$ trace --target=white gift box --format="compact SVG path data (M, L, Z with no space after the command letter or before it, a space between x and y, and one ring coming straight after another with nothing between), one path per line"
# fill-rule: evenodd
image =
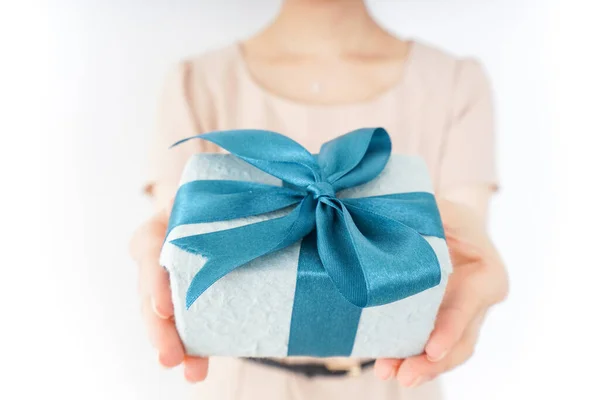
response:
M300 242L277 252L257 259L220 279L209 288L187 310L185 298L191 280L207 261L204 257L186 252L168 242L176 238L229 229L284 215L287 211L278 211L258 216L218 222L193 224L177 226L169 233L161 254L160 263L169 271L176 326L187 353L191 355L251 357L287 357L288 344L297 273ZM435 237L425 237L437 255L441 270L441 280L439 285L393 303L362 309L351 357L369 358L384 357L404 358L422 353L432 329L452 269L446 241ZM382 173L370 182L338 193L338 198L353 198L409 192L433 192L427 166L420 157L393 154ZM187 162L180 185L196 180L242 180L281 186L281 181L231 155L217 154L197 154Z

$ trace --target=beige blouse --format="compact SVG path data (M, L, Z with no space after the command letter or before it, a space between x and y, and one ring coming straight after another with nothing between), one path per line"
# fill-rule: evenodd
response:
M403 77L396 85L368 101L341 105L312 105L290 100L274 94L261 87L249 73L240 48L237 44L203 54L180 63L167 77L158 109L158 128L150 146L149 157L149 173L147 189L163 199L171 198L174 194L185 163L191 154L202 151L222 151L212 145L201 140L191 141L170 150L170 145L182 138L209 131L244 128L268 129L288 135L313 152L317 152L321 144L337 136L358 128L382 126L391 134L394 153L417 154L425 159L437 191L469 185L497 185L494 146L494 127L490 86L482 66L476 60L456 58L436 48L416 42L412 46L404 67Z

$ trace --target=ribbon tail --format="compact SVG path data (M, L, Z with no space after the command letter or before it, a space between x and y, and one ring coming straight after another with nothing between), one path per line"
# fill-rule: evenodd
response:
M187 252L194 254L199 254L208 259L206 263L192 279L186 295L186 303L187 309L212 285L224 276L241 266L259 257L276 251L295 243L314 229L314 211L315 201L308 196L291 212L287 216L222 231L184 237L169 242Z
M167 236L175 227L187 224L206 223L229 220L258 215L282 209L302 201L303 195L293 189L243 181L213 180L198 180L183 184L177 192L169 220L169 226L167 230Z

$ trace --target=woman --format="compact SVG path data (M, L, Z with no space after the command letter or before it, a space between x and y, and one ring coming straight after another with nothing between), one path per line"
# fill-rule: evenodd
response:
M382 126L391 134L395 152L421 154L431 170L455 268L442 307L424 354L403 360L381 359L371 368L349 359L327 359L314 366L316 360L279 360L272 366L245 360L212 358L207 381L197 387L204 399L349 399L440 399L435 377L465 361L472 354L479 329L488 307L503 300L508 288L503 265L484 232L488 203L497 185L494 162L493 125L489 85L481 66L474 60L457 58L418 42L401 40L389 34L370 17L363 0L286 0L274 22L252 39L182 62L168 78L161 102L159 129L152 146L151 173L147 191L155 201L158 213L139 229L132 240L132 253L139 265L143 312L161 364L169 368L183 363L185 378L194 383L207 378L208 360L185 355L173 323L168 276L157 262L167 223L169 209L185 162L195 152L221 150L201 141L192 141L168 151L167 147L179 139L208 131L241 128L261 128L285 133L315 153L324 141L359 127ZM308 370L318 375L312 378L302 373Z

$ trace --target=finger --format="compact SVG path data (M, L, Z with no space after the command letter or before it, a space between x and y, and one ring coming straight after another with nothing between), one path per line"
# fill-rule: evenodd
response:
M418 355L407 359L404 361L398 370L396 376L400 384L405 387L409 388L418 386L429 380L433 379L436 376L435 371L436 368L441 368L441 364L432 363L425 355Z
M469 321L468 320L465 312L460 309L454 308L450 308L440 311L437 319L435 328L430 337L425 349L425 355L431 362L439 362L447 355L452 348L460 339Z
M164 319L169 318L173 315L173 307L168 273L163 267L159 265L159 259L164 239L166 227L164 219L159 218L155 216L136 233L132 246L132 255L134 255L138 263L139 271L139 289L142 297L150 296L152 308L159 317Z
M374 367L374 370L377 377L382 380L386 380L393 376L395 376L403 360L399 359L384 358L376 360Z
M139 276L140 282L139 284L142 298L149 297L152 311L162 319L167 319L173 316L174 310L172 301L170 283L168 271L158 264L158 251L149 251L147 256L139 264Z
M453 265L460 266L467 264L479 263L481 264L486 254L486 250L481 240L478 242L459 235L455 235L454 233L446 233L446 240L452 261Z
M159 354L159 362L166 367L173 367L179 365L183 361L185 353L174 323L172 319L163 319L157 316L152 309L151 301L148 296L143 302L142 308L142 312L149 334L151 343L157 350Z
M172 301L169 275L167 270L162 267L155 265L153 271L151 295L153 310L158 317L163 319L167 319L173 316L174 312L174 307Z
M462 364L472 356L474 349L476 338L476 329L469 329L464 336L443 360L442 362L433 362L429 360L425 354L409 358L404 361L398 371L397 378L402 386L409 387L415 387L435 378L442 373L446 372Z
M459 341L465 332L470 323L475 319L481 308L481 302L476 292L469 289L466 283L462 282L461 287L451 288L447 293L438 313L435 326L425 347L425 355L431 362L438 362L444 359L446 356Z
M186 356L184 362L184 373L186 380L192 383L203 381L206 377L208 372L208 358Z
M172 295L169 274L165 268L159 264L160 253L164 242L164 237L166 234L166 225L162 225L156 233L160 232L160 236L155 236L161 239L159 244L155 242L154 244L158 250L154 258L153 268L148 269L152 271L151 292L155 313L162 318L169 318L173 316L174 312L174 307L172 301ZM169 215L172 208L174 199L171 199L168 205L163 211L164 215L160 222L168 221Z

